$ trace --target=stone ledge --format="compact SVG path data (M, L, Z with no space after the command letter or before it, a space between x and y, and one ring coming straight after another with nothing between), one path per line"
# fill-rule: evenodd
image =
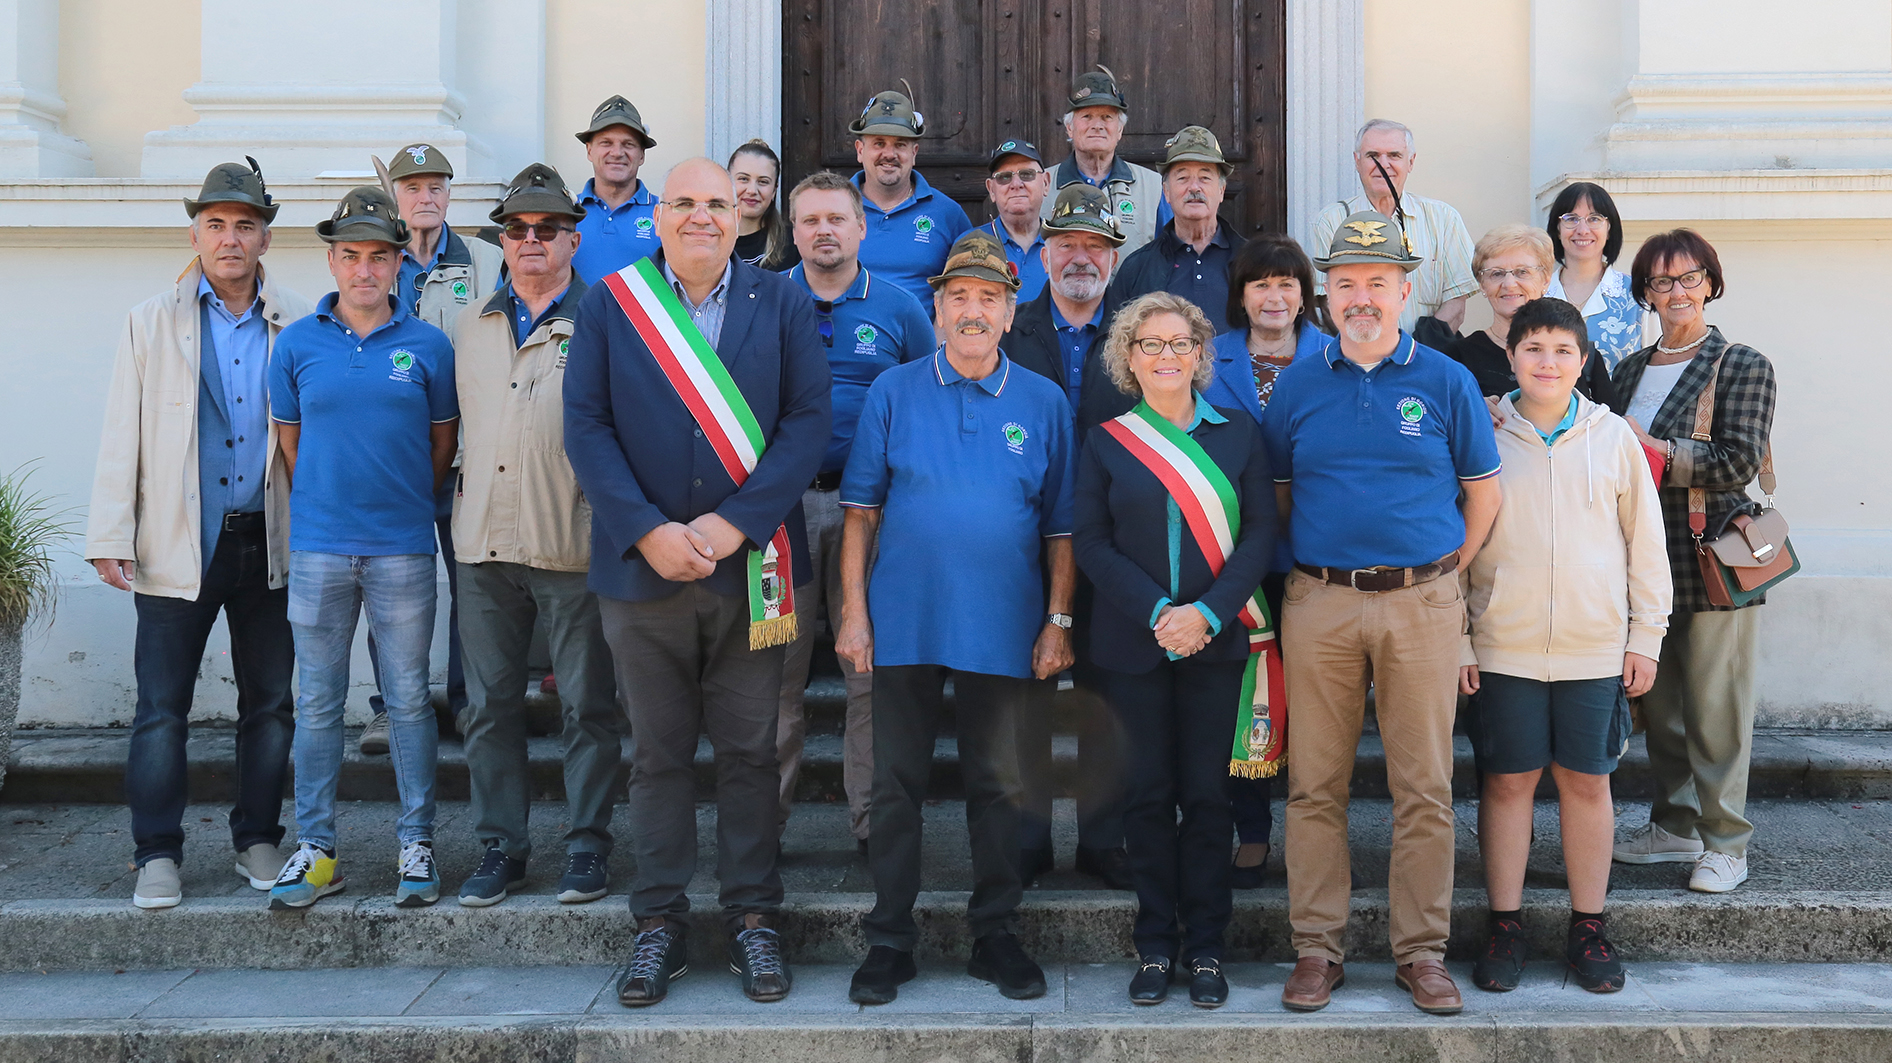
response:
M1559 190L1575 181L1591 181L1610 191L1626 223L1688 221L1776 221L1802 223L1829 220L1892 220L1892 168L1797 168L1785 167L1764 169L1609 171L1564 174L1539 187L1535 193L1538 212L1547 211ZM1877 227L1860 231L1855 238L1884 239L1884 234Z

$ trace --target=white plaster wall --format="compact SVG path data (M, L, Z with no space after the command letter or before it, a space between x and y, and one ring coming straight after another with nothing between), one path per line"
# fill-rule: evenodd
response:
M68 135L88 143L98 177L138 177L146 132L195 122L195 110L183 100L183 92L198 80L201 45L198 0L62 0L60 7L60 89L68 108L64 126Z

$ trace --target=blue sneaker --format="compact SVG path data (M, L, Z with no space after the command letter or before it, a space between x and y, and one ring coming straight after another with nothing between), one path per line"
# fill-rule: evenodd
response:
M399 864L400 878L395 897L396 906L403 908L430 906L438 900L440 893L440 880L432 849L431 842L416 842L403 845Z
M566 904L584 903L604 897L608 891L606 860L603 854L585 851L574 851L569 854L567 867L559 882L557 900Z
M462 906L483 907L494 905L502 901L512 892L524 888L526 875L526 861L508 857L498 846L490 846L486 850L478 869L463 883L457 899Z
M270 910L285 910L311 907L319 898L343 891L345 883L339 872L336 855L304 842L284 865L270 891Z

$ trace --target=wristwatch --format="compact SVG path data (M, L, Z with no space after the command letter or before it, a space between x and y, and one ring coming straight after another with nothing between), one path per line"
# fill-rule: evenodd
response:
M1051 624L1068 631L1073 627L1074 619L1070 614L1062 613L1052 613L1047 615L1047 623Z

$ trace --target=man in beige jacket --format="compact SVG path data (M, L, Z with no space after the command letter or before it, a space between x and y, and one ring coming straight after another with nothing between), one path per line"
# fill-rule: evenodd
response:
M516 175L490 217L502 226L502 247L510 277L492 296L458 316L453 333L465 452L453 512L453 539L462 603L460 626L466 665L465 745L477 839L486 851L477 869L460 888L459 902L474 907L494 905L522 886L531 849L527 818L533 790L527 760L524 690L535 620L544 622L562 703L567 857L556 895L562 903L590 902L606 894L613 788L621 756L612 662L595 597L586 585L590 558L590 510L564 452L563 375L576 309L588 286L571 268L580 239L574 225L587 213L573 202L557 170L536 162Z
M111 379L84 551L106 585L133 592L138 620L133 654L137 696L126 778L138 875L132 901L140 908L166 908L180 903L187 721L207 639L220 611L227 616L237 700L237 799L230 818L236 870L254 889L268 890L282 865L280 812L292 735L292 636L286 613L288 490L275 426L268 416L266 367L280 329L313 310L302 296L271 283L261 266L277 211L254 161L220 164L208 173L198 199L184 201L195 258L173 289L134 307L122 333Z

